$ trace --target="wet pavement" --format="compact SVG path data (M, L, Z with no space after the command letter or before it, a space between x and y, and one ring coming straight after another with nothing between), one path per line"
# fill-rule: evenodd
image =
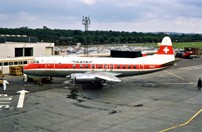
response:
M108 132L134 132L138 132L142 131L147 132L154 132L176 127L168 131L179 132L202 131L202 114L200 113L186 125L177 126L185 123L199 111L202 107L202 91L197 91L196 83L199 77L202 77L202 58L197 58L195 59L181 60L173 67L164 71L138 76L121 78L122 82L120 83L107 83L103 89L90 88L87 86L74 86L79 88L77 98L70 98L71 90L72 86L65 83L67 79L63 78L52 78L54 79L51 83L41 86L31 83L23 84L22 80L22 76L14 76L6 75L7 80L10 82L6 91L0 86L0 131L3 132L55 132L78 132L82 131L87 132L91 131ZM16 92L26 89L30 93L25 93L22 108L16 108L19 102L20 94Z

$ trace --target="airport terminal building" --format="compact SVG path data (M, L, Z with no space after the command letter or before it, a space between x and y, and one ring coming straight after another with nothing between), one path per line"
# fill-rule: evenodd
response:
M49 56L54 55L54 48L55 44L54 43L38 42L37 43L37 39L34 37L20 36L5 37L7 36L0 36L0 70L5 74L9 73L9 66L23 65L29 63L34 60L35 57L45 56ZM12 41L11 43L10 40L12 37ZM17 42L12 42L14 41L16 41Z

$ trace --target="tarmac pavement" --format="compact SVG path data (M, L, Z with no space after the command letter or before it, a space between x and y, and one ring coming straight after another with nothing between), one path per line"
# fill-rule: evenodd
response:
M23 84L22 76L14 76L6 75L7 80L10 82L6 91L3 91L3 87L0 87L0 131L3 132L65 132L87 132L91 131L102 132L148 132L165 131L169 130L169 132L197 132L202 130L202 114L200 111L202 108L202 91L197 91L196 83L199 77L202 77L202 58L182 60L176 65L166 70L154 73L138 76L121 78L122 82L120 83L107 83L103 89L96 89L85 87L85 89L79 89L79 95L78 99L74 99L68 98L72 87L64 83L67 79L63 78L53 78L54 80L49 84L45 84L42 86L36 85L32 83ZM22 108L16 108L19 102L20 94L16 92L26 89L30 93L25 93ZM195 118L191 119L194 116L195 114Z

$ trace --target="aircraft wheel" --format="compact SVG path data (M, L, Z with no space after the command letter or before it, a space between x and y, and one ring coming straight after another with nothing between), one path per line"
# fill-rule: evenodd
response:
M42 80L39 80L36 84L40 85L41 87L43 84Z

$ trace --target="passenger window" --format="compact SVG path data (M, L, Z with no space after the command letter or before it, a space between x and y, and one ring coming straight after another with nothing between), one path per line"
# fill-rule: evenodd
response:
M80 66L81 69L83 67L81 63Z
M107 65L105 63L104 68L107 69Z
M134 64L134 69L136 69L136 66Z
M117 65L118 70L120 67L120 65Z
M77 65L73 64L73 68L76 68L76 66Z
M95 67L93 63L92 66L93 70Z

